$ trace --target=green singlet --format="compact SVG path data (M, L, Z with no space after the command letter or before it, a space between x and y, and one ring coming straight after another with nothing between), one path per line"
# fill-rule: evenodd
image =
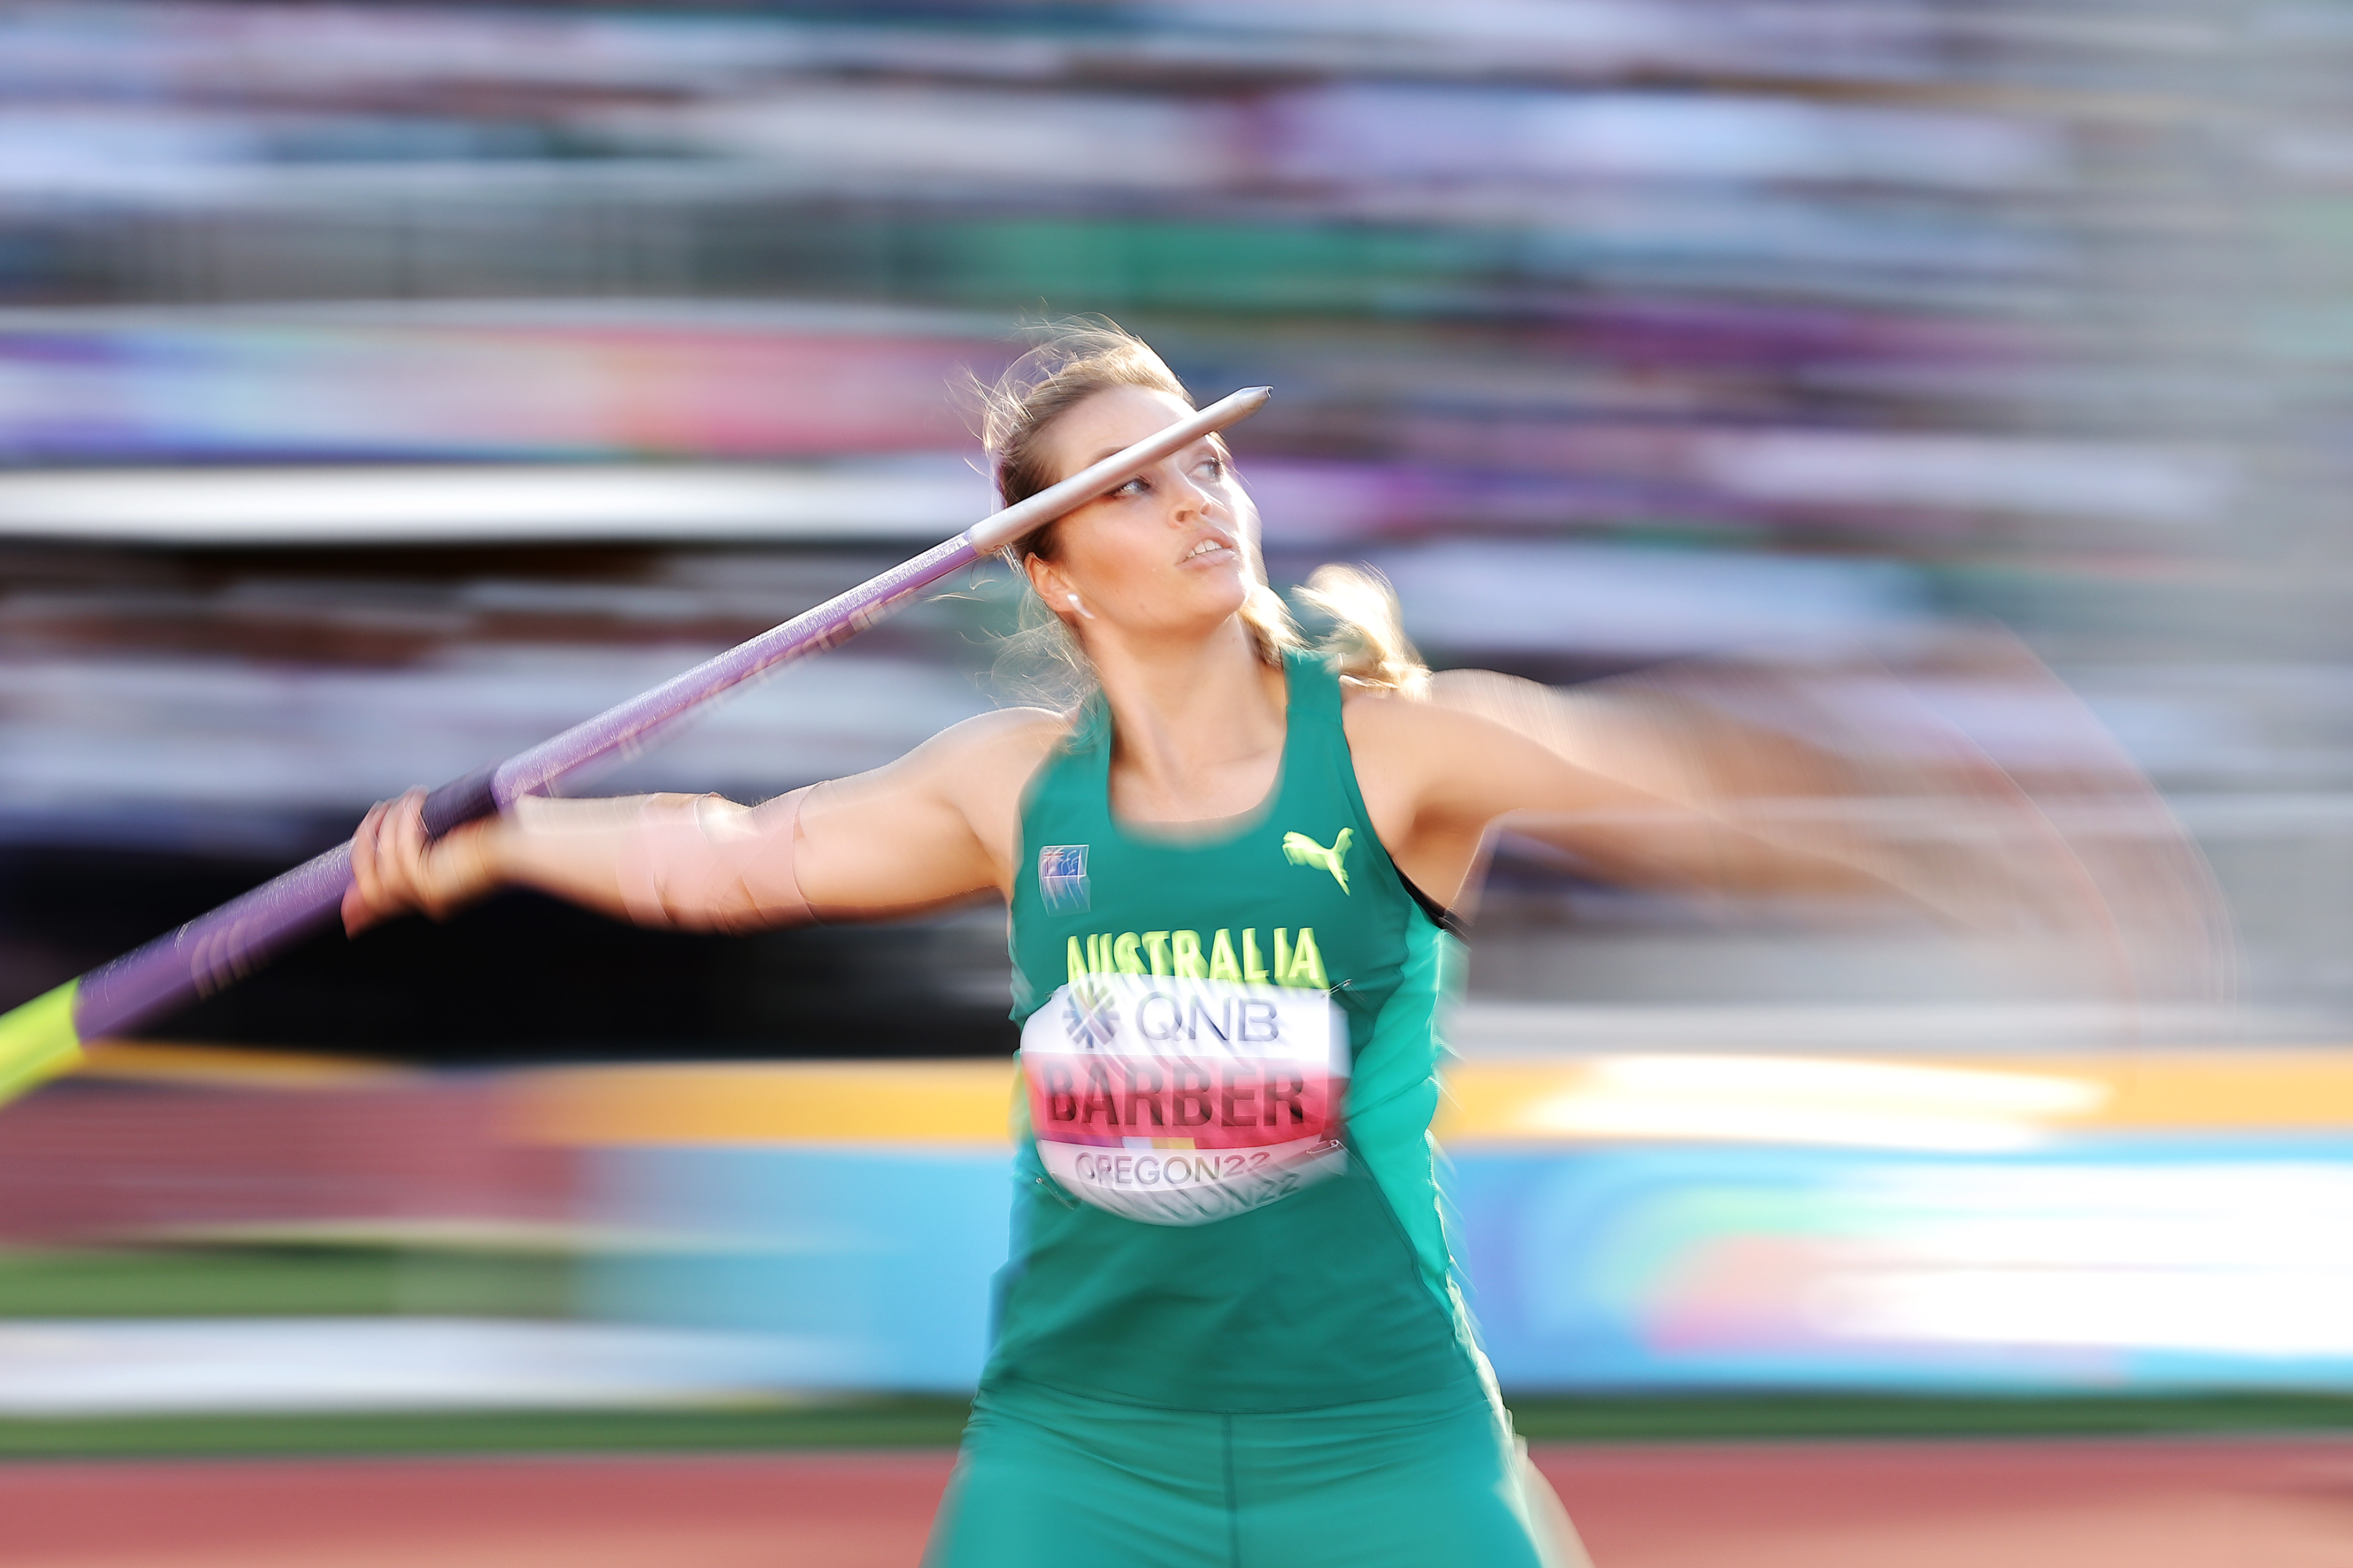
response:
M1214 839L1159 839L1118 825L1110 812L1111 714L1099 693L1025 793L1010 939L1023 1069L1011 1258L998 1279L994 1347L927 1560L934 1567L1307 1568L1522 1567L1581 1560L1556 1505L1512 1436L1452 1275L1428 1131L1438 1100L1436 1009L1460 961L1459 944L1391 862L1366 815L1344 731L1338 679L1316 658L1289 657L1285 748L1276 788L1247 824Z

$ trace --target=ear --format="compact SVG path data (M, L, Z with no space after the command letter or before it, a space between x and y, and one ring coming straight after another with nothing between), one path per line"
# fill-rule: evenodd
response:
M1067 624L1074 619L1065 607L1073 590L1067 576L1059 564L1034 553L1029 553L1023 558L1023 566L1032 590L1051 613Z

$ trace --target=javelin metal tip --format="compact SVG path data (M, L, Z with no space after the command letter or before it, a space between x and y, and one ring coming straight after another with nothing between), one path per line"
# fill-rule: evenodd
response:
M1238 389L1203 408L1196 417L1208 421L1208 429L1223 429L1253 415L1271 398L1273 389L1266 384Z

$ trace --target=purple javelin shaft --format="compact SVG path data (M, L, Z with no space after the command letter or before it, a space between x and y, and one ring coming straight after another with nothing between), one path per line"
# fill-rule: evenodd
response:
M1256 411L1271 395L1271 388L1244 388L811 610L512 758L432 792L426 802L426 826L433 835L507 808L522 796L544 793L567 776L607 757L634 754L679 717L768 670L838 645L859 634L926 586L1125 481L1145 468ZM75 995L75 1030L84 1043L131 1027L224 987L257 969L277 952L332 920L352 880L347 842L85 975Z

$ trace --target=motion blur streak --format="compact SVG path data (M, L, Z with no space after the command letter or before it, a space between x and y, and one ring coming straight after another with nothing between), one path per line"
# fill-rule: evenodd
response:
M0 10L0 1009L33 996L341 839L372 800L502 757L833 595L979 514L987 487L958 389L1008 363L1025 317L1102 310L1146 336L1199 391L1271 382L1280 396L1235 439L1278 587L1334 559L1380 568L1453 700L1562 693L1590 761L1843 868L1806 891L1691 895L1569 854L1535 821L1499 836L1481 889L1441 1137L1482 1332L1523 1409L1636 1406L1647 1430L1799 1431L1810 1400L1918 1398L1998 1426L2041 1399L2131 1412L2352 1391L2353 653L2344 612L2353 325L2353 13L2336 2L1987 0L1158 0L688 8L129 1ZM0 1447L702 1442L737 1419L851 1442L868 1394L953 1407L979 1368L1004 1226L1010 1035L1001 913L718 939L636 931L524 898L306 948L0 1119ZM0 1468L12 1564L908 1560L945 1467L927 1457ZM1559 1448L1546 1459L1607 1565L2319 1562L2342 1556L2343 1446ZM993 570L734 704L591 786L766 795L871 767L1025 689L995 663L1018 584Z
M139 1081L124 1065L102 1093L50 1092L18 1109L0 1160L0 1234L17 1250L0 1275L22 1323L0 1331L0 1411L37 1412L589 1405L856 1389L968 1389L984 1347L989 1275L1001 1258L1009 1072L984 1062L577 1067L450 1076L252 1068L220 1053L148 1048ZM1515 1388L1741 1384L2353 1386L2353 1343L2338 1329L2353 1262L2341 1240L2353 1193L2353 1051L2011 1058L1994 1064L1718 1053L1487 1054L1507 1039L1472 1007L1460 1018L1453 1104L1439 1128L1454 1162L1460 1234L1497 1371ZM153 1289L132 1322L59 1315L78 1298L90 1307ZM134 1320L173 1307L174 1290L211 1302L209 1321ZM103 1267L91 1247L143 1247Z
M2018 1148L2037 1141L2041 1123L2095 1108L2107 1097L2105 1085L2011 1072L1788 1058L1690 1057L1604 1058L1590 1065L1590 1087L1533 1104L1525 1114L1530 1126L1590 1137L1736 1139L1784 1142L1877 1145L1955 1150Z

